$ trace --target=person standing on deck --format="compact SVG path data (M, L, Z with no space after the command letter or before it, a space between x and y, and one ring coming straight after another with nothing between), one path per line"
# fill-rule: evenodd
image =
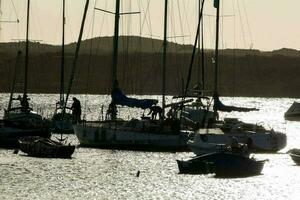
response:
M80 122L81 118L81 104L79 100L77 98L73 97L73 103L71 107L72 111L73 119L73 123L77 123Z
M21 106L21 111L24 112L30 112L30 110L32 110L29 106L29 101L28 103L29 98L28 98L27 94L24 94L22 98L20 97L19 96L20 100L19 98Z

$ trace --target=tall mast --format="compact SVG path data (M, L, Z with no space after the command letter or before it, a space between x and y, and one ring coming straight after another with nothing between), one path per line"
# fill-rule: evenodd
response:
M201 25L201 58L202 74L202 88L203 92L205 88L205 62L204 58L205 60L204 51L204 22L202 18ZM199 6L199 15L200 15L201 9L202 9L201 6ZM199 5L200 5L200 1L199 0ZM202 2L205 0L201 0ZM203 2L202 5L204 5ZM200 18L201 16L198 17Z
M62 41L61 58L61 66L60 81L60 105L64 105L64 69L65 47L65 0L63 0L63 8L62 25Z
M120 0L116 0L115 17L114 32L113 45L112 70L111 74L112 76L111 80L112 82L112 90L116 89L118 87L117 82L117 74L118 56L118 49L119 31L119 27L120 9ZM111 118L113 120L117 119L116 118L117 112L116 105L114 104L111 105L113 106Z
M188 72L187 80L185 89L184 94L185 97L187 95L188 87L189 89L189 84L191 79L192 71L194 60L196 53L196 49L198 42L198 38L200 34L200 28L201 20L203 16L203 12L204 4L205 0L203 0L202 3L201 10L200 8L200 13L198 21L197 30L194 43L193 48L190 64Z
M218 92L218 66L219 54L218 50L219 46L218 47L219 43L219 6L220 8L219 4L220 4L219 0L214 0L214 6L217 10L216 13L217 11L216 18L216 37L215 54L215 72L214 89L214 93Z
M204 32L203 19L201 20L202 17L200 16L202 15L201 10L202 10L201 5L202 5L204 0L199 0L198 3L198 20L202 21L201 22L201 34L199 31L198 39L199 37L198 44L198 57L199 55L198 62L198 69L197 78L198 84L202 82L202 88L197 88L200 89L203 91L204 91L205 86L204 84L205 80L204 73L205 75L204 70L205 70L204 67ZM201 78L201 82L200 81L200 76ZM201 37L201 41L200 39Z
M27 3L27 19L26 36L26 41L25 58L25 64L24 81L24 88L23 95L27 94L27 84L28 68L28 61L29 45L29 21L30 5L30 0L28 0Z
M74 79L75 73L76 70L78 57L81 43L83 33L85 22L86 17L89 4L89 0L86 0L85 7L84 6L84 11L81 24L80 30L79 34L75 51L75 53L72 65L71 73L69 83L66 94L66 96L64 104L64 110L65 110L68 99L70 94Z
M114 33L113 44L113 48L112 73L112 89L113 89L118 86L115 84L117 80L117 73L118 55L118 49L119 31L119 27L120 9L120 0L116 0L115 17Z
M165 115L165 105L166 81L166 60L167 42L167 22L168 0L165 0L164 18L164 31L163 48L163 60L162 77L162 107L163 111L162 113L163 119Z

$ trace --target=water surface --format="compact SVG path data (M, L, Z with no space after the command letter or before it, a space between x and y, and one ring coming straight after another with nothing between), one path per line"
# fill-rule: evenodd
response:
M257 159L269 159L260 176L244 178L224 179L216 178L212 175L179 175L176 160L190 158L194 153L161 153L106 150L87 148L77 148L72 159L47 159L33 158L26 156L20 152L14 155L12 150L0 149L0 199L213 199L231 199L235 200L246 199L264 199L268 200L279 199L299 199L300 193L300 167L296 166L285 152L291 148L300 148L300 122L286 122L283 117L284 113L295 99L281 98L220 98L226 104L240 105L260 108L258 112L240 113L234 112L220 115L223 117L238 117L244 121L256 123L262 122L276 130L284 132L288 135L288 146L277 154L254 154ZM81 101L85 118L91 120L102 119L102 110L106 109L110 100L109 96L101 95L76 95ZM40 95L30 95L34 109L40 111L46 118L52 115L58 95L50 95L46 94ZM141 115L143 111L125 108L119 113L125 118L138 117L137 114ZM1 116L3 113L3 109L7 106L8 94L0 94ZM78 145L78 141L74 135L69 137L69 142ZM139 178L135 175L140 171ZM158 99L158 95L152 97ZM103 103L103 109L100 108Z

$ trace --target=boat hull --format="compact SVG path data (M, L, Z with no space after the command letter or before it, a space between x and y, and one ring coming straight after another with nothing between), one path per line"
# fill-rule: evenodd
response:
M215 167L215 173L217 177L244 177L251 176L260 175L264 165L265 161L257 161L253 159L246 157L227 154L226 156L219 159L214 163ZM225 158L228 157L229 155L229 158Z
M181 133L164 133L153 131L143 131L130 128L127 129L123 127L121 128L113 128L113 123L105 124L97 123L99 124L80 124L74 125L74 131L80 143L80 146L101 148L110 149L138 150L143 151L188 151L187 145L188 137L188 132Z
M257 175L261 174L265 161L257 161L247 156L243 156L224 152L220 152L218 153L211 153L196 157L186 161L181 161L177 160L178 167L179 169L179 173L188 174L205 174L214 173L218 177L244 177Z
M273 132L262 132L264 133L256 132L245 131L235 132L228 132L216 131L216 129L211 129L208 131L203 129L199 131L195 135L194 140L189 142L189 146L196 155L200 155L208 152L203 152L204 148L202 138L205 138L205 143L222 144L229 144L231 137L235 137L239 143L248 144L250 140L252 145L247 147L251 148L249 150L256 152L276 152L282 149L286 146L286 141L287 139L285 134Z
M53 141L52 140L39 137L26 137L24 138L20 138L19 143L19 147L21 151L27 154L29 155L27 156L46 158L71 158L72 154L74 153L75 147L74 145L63 145L60 143Z

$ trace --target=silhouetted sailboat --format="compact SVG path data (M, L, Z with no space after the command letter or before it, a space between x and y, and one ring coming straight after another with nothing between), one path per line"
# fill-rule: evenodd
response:
M111 94L112 100L109 107L107 118L106 120L94 122L82 122L84 123L74 125L74 131L79 140L81 146L86 146L102 148L130 149L133 150L148 150L153 151L164 150L179 151L187 149L186 143L188 139L188 132L180 131L180 124L178 120L166 118L164 117L165 111L165 73L167 42L167 15L168 1L165 0L164 38L163 45L163 54L162 103L162 107L156 106L158 100L146 99L136 99L125 96L118 86L117 75L119 27L120 7L120 0L116 0L115 18L112 66L112 90ZM117 118L117 105L121 105L131 107L135 107L143 109L152 108L159 112L161 116L159 120L152 119L145 117L138 119L124 120Z
M52 131L55 133L73 133L72 114L70 108L64 107L65 103L64 79L65 63L65 0L63 0L63 4L62 23L62 32L61 59L60 80L60 96L59 100L56 104L56 107L55 112L52 118Z
M18 145L18 140L20 137L31 136L35 136L50 137L50 131L49 122L40 115L32 111L32 109L29 104L29 99L27 93L28 71L29 40L28 38L29 34L29 22L30 4L30 0L28 0L27 7L27 17L26 40L25 68L24 74L23 91L23 95L18 95L17 99L13 97L15 90L17 71L15 73L14 82L13 80L11 91L8 107L5 111L3 120L1 121L0 132L0 143L5 146L13 147ZM16 70L19 68L20 62L21 52L18 52L16 64ZM13 101L19 101L20 106L13 106Z
M240 143L247 143L250 141L255 151L275 152L280 150L286 146L286 135L282 133L273 131L273 129L269 130L260 125L255 124L245 123L234 118L232 119L229 118L222 121L219 121L216 114L214 121L204 128L220 128L222 130L221 132L216 129L213 129L209 131L199 131L198 134L205 134L208 143L224 144L228 143L229 137L233 136L237 138ZM229 106L225 105L220 101L218 93L218 79L219 57L219 27L220 9L219 0L214 0L214 6L216 9L216 31L215 62L215 76L214 83L213 102L214 100L213 109L215 113L219 111L228 112L234 111L245 112L253 111L258 109L252 108L239 107L233 106ZM200 140L194 140L188 144L194 149L196 154L198 154L197 149L201 149L201 145L204 143ZM186 88L186 91L188 88L188 84L190 80L190 76L189 76ZM201 138L196 135L195 139L196 138ZM199 30L199 24L198 27Z

